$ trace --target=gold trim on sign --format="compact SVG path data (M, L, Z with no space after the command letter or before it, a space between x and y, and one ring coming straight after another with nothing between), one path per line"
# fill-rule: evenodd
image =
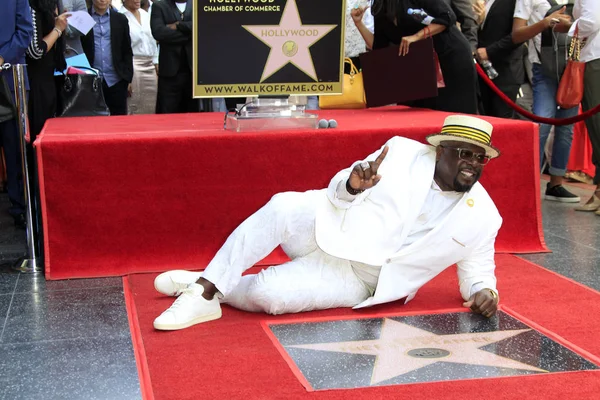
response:
M208 84L198 85L198 61L199 57L198 46L198 15L200 11L200 0L192 0L193 8L193 69L192 73L193 79L193 98L202 98L255 97L260 93L238 92L236 90L241 87L249 87L269 85L275 86L322 85L332 86L332 91L327 92L305 91L292 92L298 95L337 95L342 94L343 84L345 24L346 0L342 0L340 24L341 30L340 43L339 70L338 81L329 82L327 81L314 81L286 83L263 83L259 82L228 84L216 84L212 85ZM259 95L286 95L290 93L281 90L262 93ZM226 93L208 93L208 88L221 90ZM316 8L322 0L321 0L303 0L314 2ZM287 4L288 0L285 0L281 13ZM295 63L291 62L297 68L301 70ZM314 62L311 56L311 61L314 67Z

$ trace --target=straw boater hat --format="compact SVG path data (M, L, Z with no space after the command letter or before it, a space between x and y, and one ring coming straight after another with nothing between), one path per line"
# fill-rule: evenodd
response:
M493 127L490 123L479 118L463 115L453 115L446 118L442 129L440 133L430 135L425 138L432 145L437 146L444 141L458 141L473 144L485 149L486 155L493 159L500 155L500 151L491 145L491 138Z

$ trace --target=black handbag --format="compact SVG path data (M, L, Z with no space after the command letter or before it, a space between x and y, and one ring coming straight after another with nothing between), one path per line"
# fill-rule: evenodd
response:
M97 75L95 71L89 68L83 67L74 67L78 69L85 69L94 71L94 74L68 74L59 76L57 107L57 117L92 116L109 116L110 112L105 101L102 89L102 77Z

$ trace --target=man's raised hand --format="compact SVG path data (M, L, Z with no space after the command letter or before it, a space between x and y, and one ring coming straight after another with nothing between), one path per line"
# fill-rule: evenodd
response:
M378 173L378 169L388 153L389 147L385 146L380 155L376 159L375 161L364 161L354 166L349 178L348 183L353 190L361 191L372 188L380 181L381 177Z

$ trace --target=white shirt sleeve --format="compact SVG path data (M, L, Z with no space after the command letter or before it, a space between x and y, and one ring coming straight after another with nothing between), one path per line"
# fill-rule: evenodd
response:
M336 191L336 195L337 199L344 201L351 202L357 197L357 195L353 195L349 193L346 189L346 181L339 181L337 187Z
M461 295L466 302L471 296L471 295L484 288L488 288L498 292L496 287L495 266L495 262L494 258L495 252L495 239L501 224L501 218L498 217L497 226L493 233L484 240L479 247L474 250L470 256L457 263L457 271Z
M514 18L517 18L529 21L530 18L533 11L533 7L532 0L517 0L515 6L514 14Z
M581 15L573 24L569 32L569 35L573 36L577 26L579 30L579 38L587 38L600 30L600 1L596 0L579 0L580 5Z

